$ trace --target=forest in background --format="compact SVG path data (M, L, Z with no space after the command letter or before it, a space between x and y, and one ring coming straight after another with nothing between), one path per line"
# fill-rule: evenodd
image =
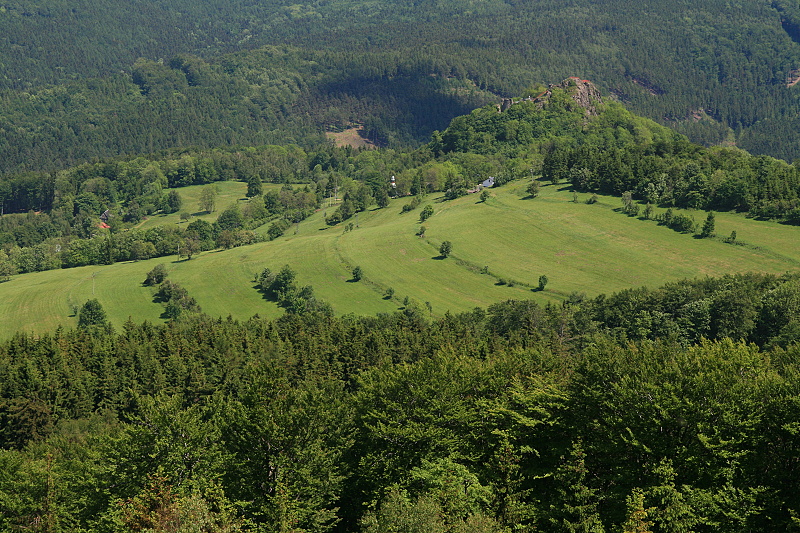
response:
M322 132L356 123L364 124L367 137L394 147L419 145L454 117L498 97L520 95L537 83L555 82L573 75L589 79L638 113L674 127L706 145L735 141L743 149L792 161L800 154L797 93L786 85L800 65L800 49L795 41L800 10L788 2L731 4L714 0L686 3L649 1L631 10L628 2L552 2L474 2L454 1L406 5L383 1L300 4L233 2L154 2L136 6L112 2L7 2L0 6L0 58L4 76L0 93L0 173L52 170L99 157L150 152L178 146L256 145L270 143L300 142L305 146L323 141Z

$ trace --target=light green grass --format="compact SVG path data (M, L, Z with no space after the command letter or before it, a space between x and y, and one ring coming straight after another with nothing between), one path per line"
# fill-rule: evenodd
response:
M157 214L149 217L136 227L146 229L160 225L184 223L180 219L180 212L191 213L192 217L188 222L197 218L213 223L226 208L235 203L245 203L251 200L246 198L247 184L239 181L222 181L211 184L217 188L218 193L215 199L215 209L211 214L201 210L199 203L201 191L207 185L199 185L176 188L181 197L182 206L179 212L168 214ZM273 189L279 189L281 185L263 184L264 192ZM261 201L260 197L254 201Z
M174 256L139 262L20 275L0 285L0 336L8 337L15 330L42 332L77 323L70 304L79 305L94 295L103 305L114 325L119 328L129 316L135 321L158 321L163 307L152 301L153 289L141 286L147 272L158 263L166 263L172 280L184 286L207 314L245 319L255 314L274 317L283 312L274 303L264 300L253 286L253 276L267 266L275 272L288 263L296 272L299 285L312 285L317 295L332 304L337 314L372 314L397 310L406 296L422 304L429 302L435 316L468 310L512 298L559 302L575 291L591 296L637 286L656 286L679 279L749 271L780 273L800 268L800 228L769 222L755 221L735 213L717 213L716 234L724 238L735 230L744 247L724 243L721 238L696 239L648 221L621 215L619 198L600 196L598 204L584 204L589 195L579 195L579 203L572 203L572 193L548 184L537 199L523 199L525 183L515 183L492 191L492 196L482 204L474 194L446 203L434 194L426 199L436 211L424 224L428 230L424 238L416 236L419 211L399 214L407 199L393 200L388 208L360 213L355 230L346 233L343 226L329 227L324 224L324 210L288 230L285 236L275 241L224 251L203 252L187 262ZM439 245L445 239L454 243L451 258L437 259ZM360 283L350 281L353 266L361 266L365 277ZM550 279L545 291L532 291L543 273ZM394 300L382 299L387 287L395 288ZM499 278L515 282L515 286L496 285ZM702 224L706 214L698 211L692 215ZM489 274L480 273L487 266Z

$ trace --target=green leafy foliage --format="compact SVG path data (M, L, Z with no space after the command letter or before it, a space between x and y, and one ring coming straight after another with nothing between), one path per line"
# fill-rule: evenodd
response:
M0 344L0 466L0 523L7 528L42 522L53 530L99 530L110 521L131 528L187 527L202 523L215 530L386 530L392 527L430 530L497 532L513 527L556 531L691 530L706 524L722 532L790 526L798 497L792 486L797 448L791 422L797 398L796 342L769 344L786 329L774 316L794 317L796 277L747 277L697 280L550 307L514 301L429 322L408 303L409 309L388 316L335 318L317 313L288 313L275 322L256 318L241 323L194 314L164 325L127 323L119 334L102 328L58 331L36 337L21 334ZM724 337L739 320L741 303L714 312L700 342L692 344L692 329L703 325L697 304L715 305L732 293L759 306L747 334L765 348ZM278 278L265 268L254 281L269 287ZM657 318L644 328L646 314Z
M109 323L107 319L105 311L100 303L97 299L91 299L86 302L81 307L78 313L78 327L83 329L100 328L105 328L109 327Z

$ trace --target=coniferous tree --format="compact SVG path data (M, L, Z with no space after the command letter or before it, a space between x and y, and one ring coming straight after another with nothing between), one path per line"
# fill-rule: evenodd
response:
M714 235L715 227L715 216L713 212L709 211L705 221L703 224L700 236L705 239Z
M553 506L550 521L554 531L568 533L603 533L604 529L598 511L598 504L600 500L599 490L588 487L589 470L586 465L586 455L580 440L574 442L569 455L559 467L554 476L560 498L557 504Z

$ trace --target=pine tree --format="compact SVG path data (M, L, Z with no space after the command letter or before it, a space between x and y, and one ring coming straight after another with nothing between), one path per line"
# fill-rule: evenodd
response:
M709 211L706 219L704 223L700 234L701 238L706 238L710 237L714 235L715 227L715 217L713 212Z
M585 463L586 455L580 440L574 443L568 459L557 469L554 478L557 483L557 489L561 497L560 506L554 507L550 521L554 527L553 531L569 533L603 533L604 529L597 508L599 501L598 490L590 488L586 484L589 473Z
M628 517L626 521L623 525L623 533L651 533L650 527L653 523L647 520L649 513L649 509L645 509L644 504L644 494L642 490L637 488L633 492L627 499Z

